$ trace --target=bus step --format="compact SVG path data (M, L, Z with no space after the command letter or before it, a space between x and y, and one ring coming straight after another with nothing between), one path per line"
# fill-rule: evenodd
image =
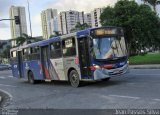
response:
M51 80L49 79L45 79L45 82L51 82Z

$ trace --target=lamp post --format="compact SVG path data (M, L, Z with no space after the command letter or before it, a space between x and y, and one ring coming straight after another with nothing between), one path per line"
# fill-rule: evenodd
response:
M31 22L30 9L29 4L29 0L27 0L28 10L29 19L30 31L30 32L32 38L32 27Z

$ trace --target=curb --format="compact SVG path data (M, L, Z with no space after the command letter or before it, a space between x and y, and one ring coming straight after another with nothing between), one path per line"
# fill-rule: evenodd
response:
M2 108L8 106L12 101L12 95L9 93L5 91L0 89L0 108Z
M159 64L158 66L154 65L130 65L130 67L129 65L130 69L160 69L160 68Z

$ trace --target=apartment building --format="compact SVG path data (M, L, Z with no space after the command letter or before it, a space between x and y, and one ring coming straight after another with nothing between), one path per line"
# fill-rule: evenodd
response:
M101 13L103 12L103 8L95 8L94 11L91 12L92 28L93 26L93 28L96 27L101 27L100 18Z
M86 23L91 27L92 26L91 13L87 13L85 14L84 15L84 23Z
M81 23L79 24L84 24L84 12L80 12L71 10L69 11L60 12L60 14L58 16L58 29L61 33L62 34L66 34L71 33L71 32L75 27L78 21L79 22Z
M52 34L53 36L54 31L53 33L53 24L52 26L53 23L52 22L57 15L57 9L46 9L48 10L43 10L41 13L41 18L42 30L43 38L45 39L49 39Z
M20 22L20 24L16 24L15 21L16 20L11 20L10 23L11 37L13 39L14 39L20 36L24 33L27 34L27 29L26 16L25 7L19 6L11 6L9 12L10 19L15 19L15 16L19 16ZM16 42L14 40L11 44L12 46L16 46Z

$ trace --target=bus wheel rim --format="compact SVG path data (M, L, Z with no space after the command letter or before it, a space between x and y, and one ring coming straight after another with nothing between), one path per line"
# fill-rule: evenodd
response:
M31 84L33 81L33 76L30 72L29 80Z
M75 74L72 75L72 80L71 80L73 84L77 84L78 82L78 76Z

